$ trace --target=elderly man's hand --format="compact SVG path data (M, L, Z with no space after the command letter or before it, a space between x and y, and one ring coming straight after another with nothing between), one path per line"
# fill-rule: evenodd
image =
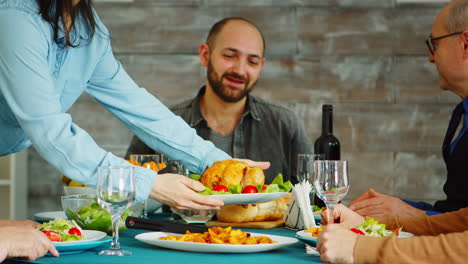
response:
M159 174L156 178L151 191L150 197L174 208L181 209L204 210L214 209L218 210L224 204L221 200L213 198L209 196L196 193L196 192L205 190L205 187L199 182L182 175L168 173L166 174Z
M406 203L398 198L382 194L377 192L372 189L369 189L350 204L349 208L359 214L366 217L383 218L381 217L394 216L406 217L419 216L425 216L425 211L416 208Z
M318 240L317 249L320 253L320 257L321 261L325 262L336 263L353 263L354 259L353 257L354 249L358 235L340 225L334 224L330 224L320 233L317 239Z

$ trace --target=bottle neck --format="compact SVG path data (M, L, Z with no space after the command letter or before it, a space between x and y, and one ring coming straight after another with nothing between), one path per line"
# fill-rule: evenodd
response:
M333 118L332 111L330 110L324 110L322 114L322 135L328 135L333 134Z

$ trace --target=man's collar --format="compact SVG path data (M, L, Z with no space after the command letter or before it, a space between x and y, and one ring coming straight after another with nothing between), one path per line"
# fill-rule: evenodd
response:
M197 95L191 103L191 107L193 110L192 112L190 125L195 126L199 124L200 122L204 120L204 119L201 113L200 106L200 101L206 90L206 86L202 86ZM254 103L254 100L252 96L248 95L247 97L246 104L246 108L244 113L242 116L244 117L250 114L254 120L259 121L262 119L259 116L258 110Z

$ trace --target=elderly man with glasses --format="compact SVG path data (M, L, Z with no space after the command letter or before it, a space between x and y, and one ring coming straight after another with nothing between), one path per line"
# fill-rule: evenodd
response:
M462 99L453 112L443 145L443 155L448 172L444 190L447 195L447 200L435 202L434 208L446 213L433 216L426 216L423 211L419 217L388 217L377 219L380 223L386 224L386 228L391 229L401 228L407 232L413 233L417 237L399 238L395 235L384 237L373 237L356 234L348 229L363 223L366 218L340 204L334 211L333 219L328 219L326 213L322 213L325 223L335 223L337 219L340 224L328 224L318 237L317 249L320 253L321 260L325 262L340 263L468 263L468 251L465 246L468 239L468 207L468 193L465 189L468 185L468 136L466 130L468 118L464 118L463 127L456 137L455 134L461 118L468 109L468 0L453 0L440 11L433 24L431 38L426 42L430 51L429 60L436 65L440 76L440 87L456 94ZM355 202L353 206L361 205L365 203L375 203L367 207L374 209L379 207L386 210L386 206L378 203L388 198L381 199L383 195L379 194L377 198L363 199L359 202ZM391 199L399 200L399 204L406 204L400 200L392 196Z
M417 216L432 215L459 210L468 206L468 136L466 132L468 128L468 119L465 114L468 110L468 1L455 1L452 8L447 7L437 18L432 28L432 35L425 41L429 51L429 61L435 64L439 73L439 84L442 89L451 91L463 99L454 110L443 143L442 151L447 170L447 179L443 189L447 197L445 200L439 200L433 205L427 203L402 200L398 198L382 194L370 189L351 203L349 208L363 216L374 217L397 216ZM459 132L456 136L457 127Z

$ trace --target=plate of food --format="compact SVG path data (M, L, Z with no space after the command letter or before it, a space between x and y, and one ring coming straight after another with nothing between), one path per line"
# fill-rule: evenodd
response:
M193 252L214 253L249 253L269 251L274 250L291 245L299 241L295 238L257 233L247 233L243 232L239 229L224 228L218 227L213 227L207 232L203 233L188 233L184 235L180 234L161 232L152 232L140 234L134 237L140 241L148 244L170 249Z
M379 224L374 218L369 218L361 224L355 227L350 229L352 231L360 235L379 237L384 237L393 235L397 235L399 239L400 238L413 237L414 235L408 232L401 231L401 229L387 230L385 224ZM297 238L305 243L315 246L319 234L326 226L319 226L321 227L312 228L305 230L298 231L296 234Z
M236 204L249 204L266 202L274 200L282 197L288 194L288 192L277 192L273 193L261 193L239 194L229 194L217 195L213 195L211 196L219 199L223 201L225 205Z
M107 236L105 232L93 230L83 230L72 220L58 218L42 224L36 228L45 234L54 244L57 250L61 253L72 253L79 252L105 244L110 242L111 238Z
M209 195L224 201L224 205L239 204L249 204L267 202L283 197L292 189L292 183L289 181L284 182L282 173L277 175L270 184L265 184L265 176L262 169L258 167L253 167L244 162L235 160L226 160L222 161L218 161L204 171L202 175L191 174L190 177L201 182L206 188L200 194Z

